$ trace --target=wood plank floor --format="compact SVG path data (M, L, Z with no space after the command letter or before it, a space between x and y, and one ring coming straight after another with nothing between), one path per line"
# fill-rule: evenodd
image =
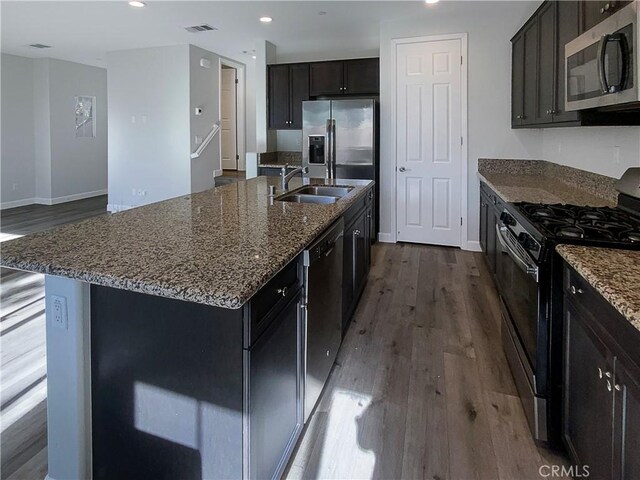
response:
M500 343L498 296L480 254L431 246L377 244L373 249L373 263L368 283L322 398L289 465L286 476L291 479L484 479L524 480L541 478L537 470L541 465L566 464L564 457L537 447L532 440ZM46 434L46 379L42 275L2 271L2 317L0 337L2 344L2 479L42 479L47 471ZM46 212L40 208L24 207L23 213L2 212L2 234L21 233L104 212L106 201L81 204L65 213ZM17 417L5 430L4 418L19 406Z
M445 248L404 244L379 244L373 247L373 264L368 283L322 398L289 465L286 476L290 479L460 479L513 480L540 479L539 466L552 464L567 465L565 457L535 446L533 441L500 342L498 297L480 254Z
M47 473L46 400L47 391L44 298L44 276L6 269L0 269L0 425L0 466L2 479L43 479ZM33 205L6 210L0 212L0 241L50 228L106 213L106 195L53 206Z

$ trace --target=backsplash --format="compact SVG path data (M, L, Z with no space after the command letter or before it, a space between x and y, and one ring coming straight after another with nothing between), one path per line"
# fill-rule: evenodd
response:
M300 166L302 163L302 153L293 151L280 151L276 152L270 152L260 153L258 161L259 165L281 165L288 164L294 166Z

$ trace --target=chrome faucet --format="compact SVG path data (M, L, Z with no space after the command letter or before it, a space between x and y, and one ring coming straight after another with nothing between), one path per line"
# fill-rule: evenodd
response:
M293 170L287 174L288 164L284 164L286 165L281 168L281 187L284 192L288 189L289 180L299 173L304 174L308 173L308 167L300 167Z

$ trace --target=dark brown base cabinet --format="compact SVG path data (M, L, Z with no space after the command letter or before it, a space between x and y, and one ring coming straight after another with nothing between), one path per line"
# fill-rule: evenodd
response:
M640 478L640 333L593 289L586 281L567 265L564 270L565 303L564 334L563 424L563 438L569 453L583 477L598 479L632 480Z
M495 274L497 268L496 263L497 259L496 228L499 222L500 216L504 208L501 198L485 184L481 182L480 207L480 240L481 248L490 271Z
M370 267L373 224L373 207L374 197L372 188L366 198L353 205L345 215L343 262L343 335L349 327L351 320L365 286Z

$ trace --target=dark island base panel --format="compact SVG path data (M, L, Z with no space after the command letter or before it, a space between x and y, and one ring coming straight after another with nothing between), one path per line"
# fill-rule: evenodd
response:
M242 310L225 310L214 307L98 286L91 286L91 333L93 479L163 479L242 478L242 431L243 393Z

